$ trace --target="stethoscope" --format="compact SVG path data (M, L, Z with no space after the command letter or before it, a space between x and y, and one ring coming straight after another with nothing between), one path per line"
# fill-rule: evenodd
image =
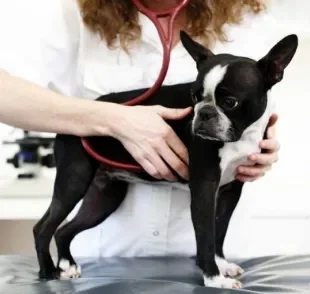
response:
M163 50L163 56L162 67L158 77L154 84L151 88L141 95L123 104L130 106L137 105L139 104L151 96L162 84L166 76L170 62L170 56L172 48L174 34L173 33L174 22L176 17L184 7L188 4L189 0L183 0L176 6L172 8L165 11L157 12L152 11L146 7L138 0L132 0L136 6L138 10L149 18L154 24L157 30L162 44ZM101 163L118 168L125 170L132 171L143 171L142 167L138 165L126 164L112 160L111 160L100 155L93 149L86 138L81 138L82 144L88 154L95 159ZM164 17L168 17L169 21L168 34L166 36L162 27L160 23L159 19Z

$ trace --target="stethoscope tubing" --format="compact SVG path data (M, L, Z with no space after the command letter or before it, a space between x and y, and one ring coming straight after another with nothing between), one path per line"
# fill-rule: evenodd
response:
M158 12L150 10L141 3L140 0L132 0L136 6L138 10L149 18L154 24L158 32L162 46L163 50L163 54L162 65L159 75L153 86L141 95L123 104L129 106L139 105L140 104L151 96L162 84L167 74L170 62L170 57L173 43L174 31L174 25L176 17L184 7L188 4L189 0L183 0L176 6L170 9L163 11ZM104 157L100 155L93 149L88 141L87 137L83 137L81 140L83 146L87 153L96 160L103 164L124 170L131 171L142 171L143 169L141 166L137 165L121 163ZM168 32L167 37L160 23L159 19L165 17L169 18Z

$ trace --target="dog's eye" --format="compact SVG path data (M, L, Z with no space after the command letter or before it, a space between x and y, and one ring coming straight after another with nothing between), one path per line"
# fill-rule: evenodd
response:
M238 104L238 102L236 98L232 97L227 97L224 99L223 100L222 106L226 108L227 109L231 109L235 108Z
M198 95L200 94L191 92L192 101L195 103L198 103L199 100Z

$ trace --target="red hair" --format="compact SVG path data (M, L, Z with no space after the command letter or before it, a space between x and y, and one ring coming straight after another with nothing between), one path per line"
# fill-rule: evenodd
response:
M107 43L111 48L118 35L120 39L120 45L125 50L129 44L140 38L141 30L138 20L138 12L134 4L128 0L77 0L79 4L83 20L86 26L92 31L99 34ZM213 1L207 0L190 0L186 10L188 23L185 29L193 38L199 38L206 47L212 39L224 41L227 40L223 30L224 24L237 24L241 22L243 14L249 11L257 14L265 8L262 4L261 0L217 0Z

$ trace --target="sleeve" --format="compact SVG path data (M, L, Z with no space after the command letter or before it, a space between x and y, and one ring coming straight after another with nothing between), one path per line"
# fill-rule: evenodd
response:
M10 1L3 1L3 7L1 15L1 30L0 28L2 42L0 58L0 69L4 70L15 76L23 78L43 87L47 87L68 94L74 91L77 63L77 58L79 42L80 17L77 4L75 0L32 0L30 6L28 1L21 1L14 0Z

